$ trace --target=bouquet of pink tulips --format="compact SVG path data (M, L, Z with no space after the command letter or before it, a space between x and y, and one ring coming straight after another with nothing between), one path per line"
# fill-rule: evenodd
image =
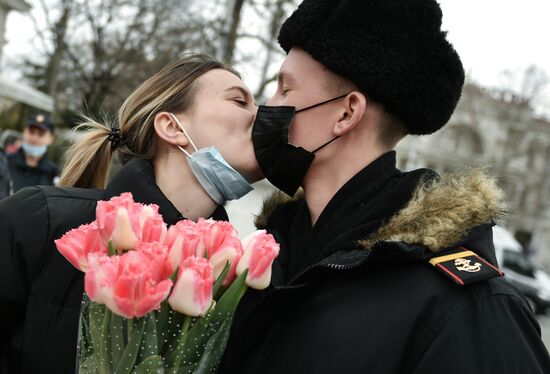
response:
M134 203L131 193L125 193L108 201L98 201L95 221L72 230L56 241L57 249L74 266L85 273L85 295L80 322L78 369L82 373L208 373L216 370L226 345L233 314L247 287L262 289L268 287L271 277L271 266L280 249L271 235L261 231L255 232L242 241L238 238L234 227L228 222L201 219L197 222L183 220L168 228L158 212L158 206Z

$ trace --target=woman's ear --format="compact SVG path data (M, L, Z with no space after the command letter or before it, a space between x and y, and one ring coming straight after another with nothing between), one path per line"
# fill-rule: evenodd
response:
M183 148L189 144L189 140L180 127L174 117L175 115L171 113L165 112L161 112L156 114L154 118L154 128L157 136L165 142L172 145L177 146L183 147ZM183 125L182 120L178 118L179 122Z
M342 136L355 128L363 119L366 113L367 99L364 94L358 91L353 91L344 98L343 103L338 119L333 128L333 134L336 136Z

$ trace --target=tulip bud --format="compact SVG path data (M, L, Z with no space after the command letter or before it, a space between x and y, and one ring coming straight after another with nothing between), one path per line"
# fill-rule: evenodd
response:
M193 257L186 258L180 265L176 282L168 299L168 301L173 310L177 311L192 317L204 316L210 308L213 298L213 292L214 278L212 266L205 258Z
M243 248L241 242L236 236L224 241L224 243L210 256L209 261L212 264L214 272L214 277L217 279L223 271L227 263L230 263L230 268L222 284L226 286L230 285L236 277L236 267L243 253Z
M243 240L244 254L237 265L236 274L241 275L247 269L249 269L245 282L249 287L260 290L267 288L271 280L271 267L274 260L279 255L279 245L274 239L272 235L263 230L258 230L251 234Z
M202 240L202 236L195 222L188 220L182 220L169 228L165 244L169 250L168 260L172 273L182 261L192 256L203 257L204 253L204 246Z
M128 212L126 208L118 208L116 215L115 223L113 231L111 235L111 240L114 246L118 251L134 249L137 241L137 237L134 233Z
M66 233L59 239L55 240L55 243L58 250L72 265L81 271L86 272L88 268L88 255L91 253L107 254L107 247L100 234L99 233L96 223L92 222L91 224L83 225Z
M96 219L99 231L105 241L111 241L115 249L120 253L124 250L130 250L134 249L138 241L147 242L156 242L163 243L165 239L167 229L162 217L158 212L158 206L154 204L149 205L145 205L134 202L131 193L124 193L119 196L114 197L107 201L98 201L96 211Z
M85 291L93 302L104 304L114 313L126 318L140 318L154 310L158 310L162 301L166 299L171 290L172 280L162 278L165 263L165 259L153 258L152 254L161 252L158 248L144 248L141 250L129 251L119 256L90 256L90 268L85 277Z

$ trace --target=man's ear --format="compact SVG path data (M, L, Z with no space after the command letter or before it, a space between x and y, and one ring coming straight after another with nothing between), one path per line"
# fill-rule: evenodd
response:
M46 143L44 143L48 146L49 146L53 143L55 139L55 135L53 133L49 132L47 136Z
M358 91L351 91L343 100L343 105L341 108L338 119L333 128L333 134L336 136L341 136L352 130L361 122L365 115L366 111L367 99L364 94Z
M179 146L183 148L189 144L189 140L180 127L174 118L175 115L167 112L160 112L154 116L154 123L153 123L155 131L158 137L167 143L175 146ZM184 126L184 122L181 118L177 118L183 127Z

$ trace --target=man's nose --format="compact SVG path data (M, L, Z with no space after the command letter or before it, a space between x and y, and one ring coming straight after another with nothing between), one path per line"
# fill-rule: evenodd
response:
M256 119L259 107L258 108L258 104L257 106L255 102L253 105L254 105L253 111L254 115L253 118L252 123L254 123Z
M276 94L274 95L267 101L266 105L269 106L276 106L278 105L278 101L276 97L277 96Z

